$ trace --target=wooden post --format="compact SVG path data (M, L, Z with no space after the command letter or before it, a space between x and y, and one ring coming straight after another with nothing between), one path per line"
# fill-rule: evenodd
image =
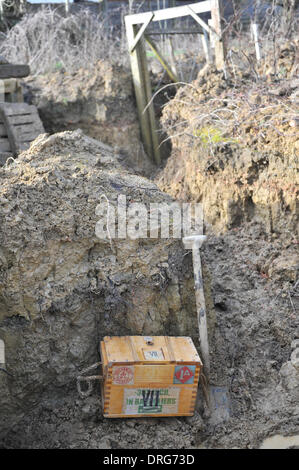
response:
M152 97L149 75L147 68L146 55L143 38L141 38L136 45L135 39L138 33L137 25L132 24L128 16L125 19L127 37L130 53L130 60L138 112L141 128L142 139L144 144L145 150L149 157L152 158L158 165L161 160L158 137L157 133L153 103L148 105ZM147 107L146 111L143 110Z
M130 56L131 67L139 117L142 137L145 149L149 156L159 165L161 158L154 108L152 101L152 91L147 66L146 53L144 45L143 35L147 26L151 21L156 22L192 15L197 22L201 24L203 28L210 32L208 25L196 15L204 12L211 11L211 6L215 0L204 0L204 1L193 4L191 9L189 6L182 6L164 9L153 12L141 13L125 16L125 24ZM142 25L140 30L137 25ZM218 12L218 18L220 18L219 11Z
M222 30L223 21L222 20L223 7L222 0L211 0L211 8L212 22L214 29L217 34L214 38L215 50L215 63L217 70L224 70L225 68L226 47L225 40Z
M3 20L4 18L4 0L0 0L0 19Z
M208 35L206 31L207 30L203 30L203 34L201 34L201 39L203 47L204 53L206 60L206 61L209 65L211 62L210 48L209 47Z
M258 24L254 23L252 24L251 25L251 33L252 31L253 39L255 44L256 58L258 62L261 58L259 42L258 35Z
M213 21L214 20L210 19L208 20L208 24L210 28L210 32L209 36L210 42L210 47L214 49L215 45L215 35L214 30Z

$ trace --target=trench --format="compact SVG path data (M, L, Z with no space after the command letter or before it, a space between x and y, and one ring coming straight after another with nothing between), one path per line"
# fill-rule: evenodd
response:
M12 289L1 297L0 312L5 318L0 327L6 334L8 364L20 372L16 382L33 390L30 407L16 410L15 403L4 402L4 408L17 416L0 443L3 448L152 448L286 448L299 446L296 408L298 384L298 371L291 361L293 341L298 341L299 334L296 313L298 307L296 249L293 199L282 199L283 188L279 188L279 197L271 207L263 199L266 190L262 186L259 219L255 219L259 194L251 190L243 196L242 189L248 185L257 186L270 175L271 165L290 185L284 162L285 154L279 150L261 157L253 142L247 144L260 159L246 164L247 155L221 148L219 161L214 160L203 169L197 164L202 154L182 136L179 143L170 138L163 167L157 179L157 171L145 157L141 144L136 109L127 71L103 63L95 74L100 83L89 90L79 88L87 76L81 71L76 78L54 73L52 87L44 93L48 77L28 78L26 100L38 106L46 129L52 134L61 131L71 131L70 140L65 144L63 136L49 146L49 151L39 150L32 154L43 178L35 174L39 186L26 191L27 179L16 182L21 177L12 172L11 179L5 180L12 188L11 199L24 199L24 210L33 213L36 203L41 213L58 215L66 197L70 213L61 214L57 220L59 230L44 227L42 235L48 234L43 253L33 250L16 261L14 251L7 240L20 238L20 247L30 245L28 230L30 219L25 226L17 206L12 207L12 220L20 222L8 226L7 233L1 233L1 243L9 248L0 252L1 284ZM229 404L215 400L221 418L214 420L205 404L201 387L194 417L162 419L120 419L116 422L104 419L101 413L100 391L96 386L91 397L83 399L77 395L75 380L77 372L98 360L98 339L103 334L154 334L189 335L197 339L191 256L178 244L157 246L151 259L149 243L122 245L118 252L112 252L110 245L89 243L87 232L92 229L94 208L88 196L101 193L98 188L103 186L113 199L124 188L132 187L131 200L139 197L150 200L153 180L169 195L179 200L208 201L207 210L211 229L202 251L206 300L209 318L212 373L211 383L229 395ZM89 136L113 147L104 156L109 163L97 163L98 167L84 168L84 162L101 153L101 149L73 132L78 126ZM175 109L175 93L171 92L156 99L157 116L167 102L166 120L170 127L179 117ZM26 402L26 395L16 391L12 378L1 375L1 385L8 396L10 390L18 403ZM152 181L145 183L123 175L121 165L129 161L135 172L146 176ZM204 80L213 82L218 94L222 85L218 77L210 76L195 85L208 94ZM78 153L83 161L75 162L74 173L69 173L64 162ZM62 188L69 183L72 187L70 193L46 192L57 184ZM27 278L36 278L36 285L22 286L21 277ZM203 181L195 178L202 173L207 181L206 192L202 193ZM101 175L112 170L117 163L115 179ZM155 84L161 86L161 75L155 74ZM6 318L7 304L11 313L19 312ZM65 93L73 87L76 91L73 96ZM34 318L23 317L32 309ZM228 178L233 174L238 180L236 184ZM159 193L158 201L164 200L165 194ZM237 186L236 199L230 197ZM260 434L268 437L260 444ZM100 96L105 85L109 92ZM4 211L8 211L7 203L3 198ZM82 234L82 245L75 240ZM221 178L225 170L228 182ZM290 159L288 168L295 164ZM183 108L189 120L188 109ZM117 76L119 81L110 85Z

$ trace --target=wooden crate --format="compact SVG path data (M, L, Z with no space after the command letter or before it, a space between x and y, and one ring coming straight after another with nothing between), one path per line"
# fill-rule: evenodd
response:
M0 115L0 153L4 153L11 152L11 146L8 137L6 128L3 121L3 120Z
M45 132L36 107L25 103L0 103L0 119L4 126L4 130L6 131L11 151L16 155L21 152L29 148L31 142L37 138L41 134ZM2 145L4 149L5 142L3 140Z
M123 417L192 416L194 412L199 378L202 368L202 363L190 337L176 337L156 336L152 337L134 336L125 336L123 337L105 337L101 344L101 353L103 373L102 391L103 415L110 418Z
M1 79L0 84L0 101L3 102L8 102L12 103L17 102L21 103L24 101L22 88L18 79L14 78L8 78L6 79Z

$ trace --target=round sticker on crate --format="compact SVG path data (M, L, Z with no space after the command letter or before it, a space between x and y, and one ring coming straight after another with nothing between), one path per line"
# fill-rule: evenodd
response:
M193 384L194 382L195 369L196 367L192 365L185 365L183 366L176 366L175 368L174 379L173 383L177 384L181 383L182 384Z
M120 385L129 385L134 383L134 367L132 366L115 366L117 367L113 367L112 378L112 380L113 384Z

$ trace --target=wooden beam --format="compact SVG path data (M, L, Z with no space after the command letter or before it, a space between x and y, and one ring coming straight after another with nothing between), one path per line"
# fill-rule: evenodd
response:
M178 7L170 8L154 11L154 16L152 20L154 22L160 21L182 17L190 15L190 11L187 6L182 6ZM198 3L192 4L192 8L195 13L200 13L207 12L211 11L211 5L213 0L208 0ZM137 24L143 23L146 21L147 17L146 18L147 13L138 13L140 14L128 15L124 17L129 19L126 21L132 24L132 25Z
M150 23L151 22L153 17L154 17L154 13L150 12L148 14L148 19L145 21L135 37L133 44L130 50L130 53L132 53L145 31L147 27Z
M206 62L209 64L212 62L210 50L207 32L205 30L204 32L201 36L201 39L204 52L206 58Z
M151 159L159 164L160 162L160 152L158 138L156 131L155 116L152 102L147 108L152 96L149 75L146 63L146 56L143 38L141 38L135 48L130 54L130 60L134 87L141 130L142 139L146 153ZM130 51L134 43L135 38L138 33L137 26L133 24L128 20L129 16L125 16L126 31L129 49ZM147 107L146 111L143 110Z
M0 79L13 78L20 78L28 76L30 73L30 69L28 65L23 65L5 64L1 64L0 67Z
M214 36L215 58L215 63L217 70L224 70L225 68L226 46L225 42L225 38L223 35L222 30L223 22L222 18L223 10L223 0L211 0L211 11L213 26L216 34Z
M210 34L210 27L199 17L197 15L193 10L191 5L187 5L188 10L189 8L189 13L198 24Z
M158 166L161 162L161 158L160 141L158 134L157 125L155 114L154 107L152 100L152 90L149 73L148 71L146 53L144 45L144 40L141 46L136 47L140 47L141 58L145 82L145 87L147 108L146 112L147 112L149 116L151 136L152 146L152 153L154 161Z
M156 44L146 35L145 38L146 42L147 42L159 61L163 67L166 71L170 78L175 84L179 81L175 74L172 70L171 67L163 57Z

